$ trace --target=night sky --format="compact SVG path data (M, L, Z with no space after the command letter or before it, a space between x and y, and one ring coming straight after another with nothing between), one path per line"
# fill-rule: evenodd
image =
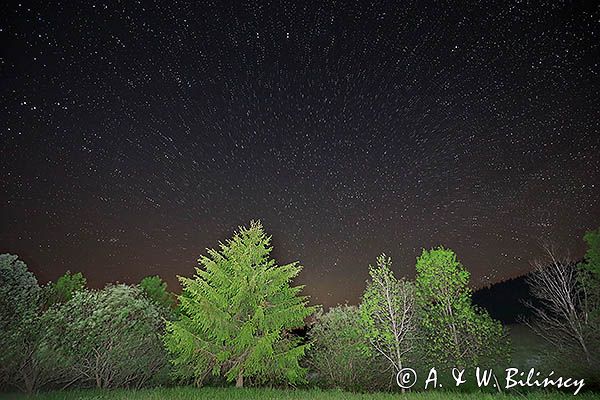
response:
M268 2L197 2L159 1L3 3L0 7L1 63L0 112L0 252L18 253L43 282L69 271L82 271L95 288L109 281L136 282L143 276L159 274L176 289L176 275L191 275L197 257L252 219L260 219L274 239L274 255L281 263L299 259L305 267L299 279L315 303L356 302L367 277L367 267L381 251L393 257L397 274L413 277L415 260L421 249L441 244L454 249L472 274L475 286L528 272L530 260L540 254L539 241L549 237L576 257L584 255L583 233L600 225L600 10L596 2L430 2L424 1L356 2L324 1L281 5Z

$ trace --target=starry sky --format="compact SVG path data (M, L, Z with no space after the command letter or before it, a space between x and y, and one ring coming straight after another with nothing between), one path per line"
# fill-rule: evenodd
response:
M596 2L524 2L336 1L287 3L235 1L166 1L3 2L0 8L1 69L0 102L0 251L19 254L43 282L67 271L83 271L92 287L111 281L136 282L143 276L159 274L176 289L176 275L191 275L197 257L252 219L260 219L273 238L275 256L281 263L300 259L304 269L298 280L315 303L356 302L364 286L368 266L381 251L393 257L396 274L413 277L415 259L422 249L441 244L453 248L472 274L473 286L481 285L528 272L530 260L540 254L539 241L550 238L578 258L585 252L581 237L585 231L600 226L600 9Z

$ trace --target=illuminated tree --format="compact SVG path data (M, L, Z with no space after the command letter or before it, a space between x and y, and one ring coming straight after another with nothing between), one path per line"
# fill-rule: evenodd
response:
M402 369L406 358L413 349L415 344L416 320L416 312L414 292L414 285L404 279L397 279L391 270L391 258L382 253L377 259L376 265L369 267L370 279L367 283L367 287L362 297L360 308L361 319L366 331L366 337L377 353L384 357L396 373Z
M533 317L525 322L536 333L556 349L549 357L562 361L571 360L567 363L575 373L583 374L591 381L600 382L600 360L598 356L600 349L600 229L586 233L584 240L589 244L584 261L578 265L570 259L560 254L550 245L544 246L545 256L533 262L534 269L529 276L528 283L536 303L530 302L525 303L533 312Z
M509 354L509 343L501 323L492 319L487 312L474 306L471 301L471 291L468 286L470 274L459 261L452 250L440 247L432 250L423 250L422 254L417 260L416 268L417 274L416 280L420 327L422 335L422 348L426 359L433 363L444 363L453 367L465 367L490 364L507 359Z
M271 238L265 234L260 222L251 222L249 228L240 227L231 240L221 243L218 250L210 249L207 256L202 256L199 261L201 265L193 278L180 278L184 291L179 299L182 316L179 320L169 323L165 341L174 358L173 363L179 376L194 378L196 384L200 384L208 374L224 376L229 382L235 380L238 387L244 386L244 378L253 378L258 381L272 379L293 383L303 381L305 370L297 363L307 347L288 333L291 329L303 326L305 318L313 312L314 307L308 307L306 297L299 296L302 286L291 286L292 281L302 269L296 262L279 267L271 257Z

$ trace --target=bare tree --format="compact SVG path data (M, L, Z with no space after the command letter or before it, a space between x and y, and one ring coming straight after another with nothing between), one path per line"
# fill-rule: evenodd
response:
M539 304L525 303L533 312L534 318L524 322L538 335L557 348L562 349L582 352L589 365L592 361L588 343L589 313L586 304L587 297L584 289L578 279L578 272L576 264L567 256L559 256L556 250L550 245L544 245L545 257L533 262L534 270L528 279L528 283L532 294Z

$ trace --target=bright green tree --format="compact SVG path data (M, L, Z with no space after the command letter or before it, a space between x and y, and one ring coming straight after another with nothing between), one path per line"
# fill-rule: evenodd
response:
M64 303L70 300L76 292L84 290L86 287L87 281L81 272L78 272L73 274L68 270L64 275L58 278L55 283L50 283L45 288L45 302L47 307L57 303Z
M416 329L416 311L414 291L414 285L404 279L397 279L391 269L392 262L390 257L383 254L378 257L376 266L369 266L369 278L360 306L360 313L362 322L365 329L365 335L376 353L383 357L391 368L394 374L398 373L404 366L409 355L414 350Z
M582 266L600 278L600 227L595 230L589 231L584 235L584 240L588 247L584 257L585 261Z
M176 305L175 295L167 290L167 283L162 280L159 276L149 276L144 278L140 281L139 286L146 296L160 306L171 311L175 309Z
M292 286L292 280L301 272L301 266L296 262L279 267L271 257L271 237L266 235L260 222L251 222L249 228L240 227L232 239L220 244L219 250L209 249L207 256L202 256L194 278L180 278L184 291L179 299L182 315L180 319L168 324L165 342L172 355L177 374L183 378L193 378L199 385L208 374L224 376L229 382L235 380L238 387L243 386L245 377L257 380L274 379L294 384L303 380L306 371L299 364L299 359L304 355L306 347L288 333L291 329L303 326L305 318L314 312L314 307L307 306L307 298L299 294L304 286Z
M590 376L595 383L600 382L600 340L600 227L595 230L589 231L583 236L587 246L583 262L578 265L578 274L580 305L582 314L586 317L581 325L586 339L588 350L588 355L587 359L589 368L592 372Z
M486 311L477 308L472 304L471 297L472 293L468 286L470 274L458 260L454 251L441 247L430 250L423 250L422 254L417 260L416 267L417 275L416 280L420 325L423 342L421 347L424 351L425 358L433 363L440 363L455 367L483 366L506 360L509 355L509 343L501 323L492 319Z

